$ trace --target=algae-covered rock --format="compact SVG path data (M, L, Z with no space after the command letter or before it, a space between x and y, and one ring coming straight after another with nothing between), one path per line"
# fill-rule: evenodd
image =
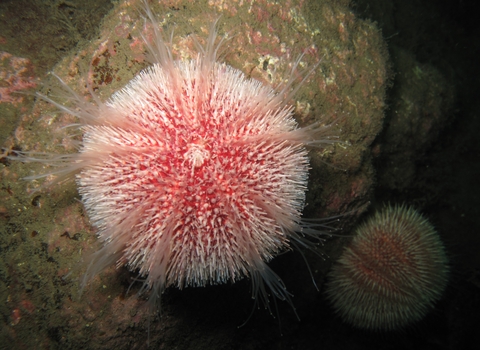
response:
M256 311L244 327L237 329L249 316L253 303L249 296L249 281L234 285L182 290L168 290L163 297L161 317L149 319L144 300L136 296L139 286L132 284L136 276L122 267L109 269L93 280L79 297L78 277L85 271L85 257L99 246L95 234L78 200L74 182L64 182L53 187L42 187L42 181L20 182L21 177L48 172L46 164L9 163L2 170L1 179L5 197L1 224L8 229L2 237L4 259L1 269L7 278L0 292L7 304L2 309L4 324L3 338L21 347L62 347L88 349L130 349L144 347L148 341L153 347L178 348L222 348L258 346L260 336L278 342L277 321L262 311ZM295 116L301 127L316 122L330 125L331 137L339 141L329 145L313 146L310 152L311 168L305 216L317 218L349 213L340 219L346 230L366 207L375 182L370 145L382 127L388 71L385 47L380 32L372 22L358 19L349 8L349 1L226 1L154 1L149 4L175 57L182 60L194 59L198 50L196 40L203 45L213 22L217 20L218 35L225 36L221 60L251 77L274 87L286 82L297 60L298 67L293 76L299 89L294 96ZM152 28L142 19L142 1L119 1L97 29L98 35L63 57L53 70L77 94L91 98L89 87L100 100L105 101L149 64L144 39L152 40ZM76 144L71 140L81 140L81 135L72 135L69 126L78 120L39 99L31 110L22 114L15 132L7 142L10 147L24 151L62 154L75 152ZM287 286L295 295L293 300L300 318L308 314L318 295L301 257L288 254L273 263ZM295 313L282 303L278 306L283 323L289 325L284 337L292 336L298 326ZM62 103L71 103L58 94L56 77L46 76L41 92ZM321 286L327 266L322 259L309 257L313 276ZM339 248L325 246L326 253Z

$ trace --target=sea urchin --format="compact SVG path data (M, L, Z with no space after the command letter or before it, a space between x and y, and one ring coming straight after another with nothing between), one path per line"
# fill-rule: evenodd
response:
M331 271L327 294L335 309L346 321L359 328L378 330L391 330L398 329L423 318L441 296L446 286L448 278L448 260L442 243L437 233L431 224L415 210L404 205L386 207L357 229L355 236Z
M222 40L218 44L216 29L213 24L205 46L201 47L196 58L188 61L177 60L164 42L151 10L147 6L145 11L155 32L154 44L146 42L154 64L141 72L122 89L114 94L104 103L95 98L95 103L85 101L69 89L76 107L66 107L45 96L41 96L80 120L83 139L78 152L66 158L70 164L63 171L76 174L76 181L85 207L104 247L92 256L83 280L83 285L108 265L127 266L144 278L144 290L153 289L154 302L167 286L200 286L236 281L246 276L253 279L253 293L268 304L268 290L277 298L290 300L282 280L265 264L279 253L296 245L308 246L305 236L320 234L301 222L308 179L309 161L305 145L318 143L326 128L317 124L299 129L293 115L293 107L287 103L293 98L292 78L298 64L294 64L291 78L280 87L272 88L247 77L240 71L216 60Z

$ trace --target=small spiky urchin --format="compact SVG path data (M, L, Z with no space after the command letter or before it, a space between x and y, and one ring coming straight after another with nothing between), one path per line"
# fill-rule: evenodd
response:
M390 330L397 329L423 318L441 296L446 286L448 275L448 263L442 242L432 225L414 209L403 206L387 206L358 228L355 236L332 269L327 290L327 295L337 312L348 322L359 328L378 330Z
M216 45L216 32L213 24L206 44L195 59L188 61L175 60L162 39L152 14L146 5L146 12L155 31L154 43L145 40L153 65L143 71L105 103L93 96L95 103L88 102L77 95L62 82L75 104L73 108L66 107L45 96L41 96L63 110L80 118L83 139L78 153L52 159L69 165L56 174L75 173L83 203L103 245L91 258L81 286L109 265L127 266L144 278L144 290L153 289L153 301L170 285L180 287L233 282L247 276L252 278L254 295L268 302L268 290L277 298L290 300L283 282L265 263L292 245L311 246L304 236L320 237L321 233L302 223L301 214L304 206L309 164L305 145L322 142L319 137L326 128L316 124L299 129L288 101L293 97L292 78L299 61L293 65L290 79L279 88L273 88L247 77L240 71L216 60L221 43Z

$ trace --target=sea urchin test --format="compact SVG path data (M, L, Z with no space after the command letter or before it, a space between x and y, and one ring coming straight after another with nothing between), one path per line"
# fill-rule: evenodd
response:
M290 79L280 87L272 88L246 76L240 71L217 61L220 44L213 24L205 45L194 60L175 60L164 40L148 6L145 11L154 30L154 43L149 43L145 38L153 64L141 72L122 89L114 94L104 103L95 98L95 103L88 102L69 90L76 105L68 108L45 96L43 98L80 119L83 138L78 153L69 156L69 165L61 171L75 174L82 201L103 245L90 259L83 281L83 286L104 268L116 264L138 272L144 282L143 290L152 290L151 298L154 302L167 286L202 286L236 281L245 277L252 278L253 295L268 303L268 292L280 299L289 300L289 295L282 281L266 264L277 254L294 246L314 246L307 238L321 238L321 233L302 223L301 217L305 201L309 164L306 146L323 142L320 138L326 129L318 124L299 129L293 115L293 107L288 104L294 93L292 76L299 62L294 63Z

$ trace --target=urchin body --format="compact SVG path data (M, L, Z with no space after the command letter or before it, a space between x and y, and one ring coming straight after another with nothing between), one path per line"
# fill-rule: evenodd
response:
M291 109L278 104L276 91L253 80L249 80L239 71L221 63L205 62L200 58L189 62L172 61L172 71L156 64L144 71L108 101L102 115L100 124L84 126L84 137L80 157L87 160L86 165L77 176L79 190L91 219L97 228L104 245L99 256L110 255L121 265L126 264L146 277L149 285L201 286L240 279L289 246L289 234L297 229L304 203L308 171L307 151L302 144L288 137L297 128Z
M400 328L423 318L441 296L445 288L448 277L447 259L442 242L432 225L415 210L402 206L392 207L388 206L358 228L354 238L330 273L330 280L327 290L328 296L336 310L346 321L360 328L376 330L391 330Z

